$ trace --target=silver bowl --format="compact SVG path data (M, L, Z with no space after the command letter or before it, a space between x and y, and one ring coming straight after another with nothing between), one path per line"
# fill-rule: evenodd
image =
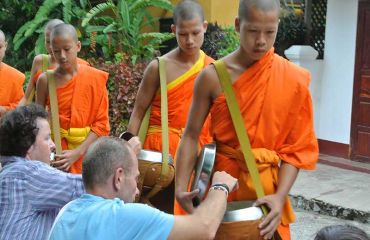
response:
M141 160L153 162L162 163L163 159L162 158L162 153L157 151L145 150L140 150L140 152L138 156L138 159ZM174 161L173 162L173 158L169 153L169 164L173 165Z
M263 215L261 208L257 207L253 207L253 201L236 201L232 202L227 203L227 209L224 215L222 223L223 222L234 222L239 221L256 220L261 219Z
M195 206L199 205L200 201L204 199L206 191L208 187L213 170L214 166L216 151L216 145L214 144L206 144L203 148L198 157L197 164L195 171L195 174L193 180L191 184L191 191L198 189L200 190L198 196L192 201Z

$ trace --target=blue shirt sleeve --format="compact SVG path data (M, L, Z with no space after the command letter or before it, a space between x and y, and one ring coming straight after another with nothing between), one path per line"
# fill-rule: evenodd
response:
M26 192L31 205L34 209L43 210L61 208L67 203L84 193L84 189L81 175L66 173L53 168L41 162L34 161L31 166L32 170L28 174L26 178Z
M131 203L132 204L124 204L124 207L121 209L122 213L117 215L118 219L117 223L121 226L118 226L119 231L118 235L123 237L119 239L144 239L148 240L153 239L153 240L160 239L167 239L173 227L174 223L174 216L160 211L147 205Z

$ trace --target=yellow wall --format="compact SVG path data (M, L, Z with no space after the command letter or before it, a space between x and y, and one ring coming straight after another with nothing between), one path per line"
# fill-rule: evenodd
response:
M215 23L216 21L220 25L234 25L234 20L237 15L238 6L239 0L197 0L203 8L205 16L205 19L209 22ZM172 13L167 11L155 8L153 8L150 10L154 17L161 18L167 18L172 17ZM171 3L175 6L182 0L171 0ZM152 29L152 31L159 31L159 22L155 29ZM149 29L146 28L144 31Z
M238 6L239 1L237 0L199 0L199 2L202 6L204 10L206 20L210 22L216 22L220 25L234 25L234 21L236 16L237 16Z

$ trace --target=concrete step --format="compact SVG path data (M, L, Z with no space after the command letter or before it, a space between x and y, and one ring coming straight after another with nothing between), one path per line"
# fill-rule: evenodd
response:
M359 166L366 171L356 169L354 170L345 169L342 167L331 166L326 164L318 163L316 171L309 171L301 170L295 183L291 190L290 195L291 200L294 207L310 211L321 214L348 220L353 220L364 223L370 223L370 175L366 170L370 165L365 165Z

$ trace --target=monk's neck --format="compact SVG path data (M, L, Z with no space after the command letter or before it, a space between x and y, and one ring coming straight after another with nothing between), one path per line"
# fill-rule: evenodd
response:
M76 64L77 65L67 69L64 69L60 67L57 68L56 73L62 75L68 75L75 76L73 75L77 74L78 69L78 65Z
M244 53L243 53L241 49L240 49L235 52L235 57L236 61L239 65L245 69L249 68L252 65L257 61L255 60L254 60L249 57Z
M200 55L200 51L199 50L194 54L187 54L178 47L176 50L176 53L177 57L181 62L194 64L198 61Z

